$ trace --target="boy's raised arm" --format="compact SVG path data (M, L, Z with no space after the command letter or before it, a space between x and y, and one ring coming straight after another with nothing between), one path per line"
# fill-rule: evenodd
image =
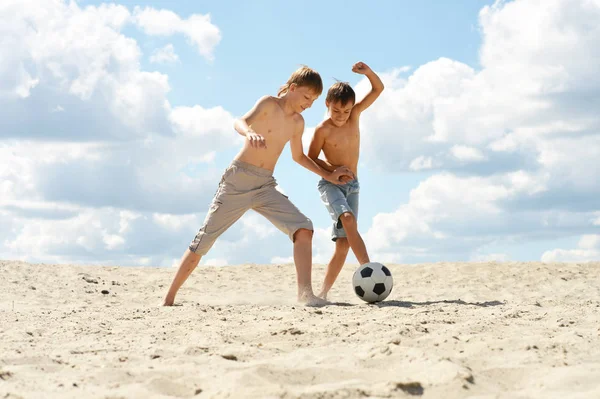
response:
M352 68L353 72L367 76L371 84L371 91L361 100L357 102L354 106L352 110L352 114L358 115L367 108L377 99L384 89L384 84L376 73L372 71L369 66L362 62L357 62Z

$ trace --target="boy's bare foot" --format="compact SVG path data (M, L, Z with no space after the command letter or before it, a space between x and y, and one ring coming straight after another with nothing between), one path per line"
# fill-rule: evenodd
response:
M317 307L324 306L330 304L328 301L318 297L311 293L307 294L305 294L307 293L303 294L298 297L298 301L305 304L305 306Z
M322 291L316 296L318 297L326 301L327 301L327 296L328 292L324 291Z
M163 302L162 306L174 306L174 299L169 298L165 298Z

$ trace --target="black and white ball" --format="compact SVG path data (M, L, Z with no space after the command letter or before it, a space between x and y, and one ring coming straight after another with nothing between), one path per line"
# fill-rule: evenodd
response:
M393 279L390 271L387 267L380 263L375 262L371 262L362 265L356 270L353 276L353 285L356 295L363 300L369 303L379 302L387 298L391 292L393 287Z

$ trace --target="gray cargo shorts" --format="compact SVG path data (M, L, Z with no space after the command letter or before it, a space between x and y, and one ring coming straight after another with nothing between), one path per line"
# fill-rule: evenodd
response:
M217 238L239 219L247 210L252 209L267 218L273 225L286 234L293 242L295 232L302 228L313 231L313 224L286 196L276 189L277 183L270 170L265 169L243 162L234 160L224 173L215 195L210 206L203 225L189 246L190 251L200 255L206 254L213 245Z

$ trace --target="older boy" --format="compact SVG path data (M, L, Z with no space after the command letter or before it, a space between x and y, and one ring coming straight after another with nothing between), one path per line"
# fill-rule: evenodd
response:
M319 296L325 300L344 263L350 247L361 265L370 261L364 242L358 231L357 224L360 186L357 177L360 141L359 120L361 113L371 105L379 96L384 88L382 81L366 64L359 62L352 67L353 72L366 75L372 86L371 91L360 101L355 104L355 93L348 83L338 82L331 86L326 97L326 104L330 117L317 126L307 156L329 172L335 170L337 165L347 165L355 176L342 178L344 185L339 185L323 179L319 181L318 187L321 197L333 221L332 239L335 243L335 251L328 265L322 288ZM318 159L322 150L326 160Z
M164 301L165 306L173 305L177 292L219 236L223 233L249 209L253 209L264 216L292 240L298 287L298 300L309 305L321 305L326 303L314 295L311 284L313 223L295 207L288 198L276 189L276 182L272 174L284 146L289 140L293 159L298 163L334 184L339 182L340 177L353 174L345 167L329 171L320 167L303 153L302 140L304 122L301 112L310 107L322 91L322 80L317 72L307 67L302 67L294 72L285 85L280 88L278 97L263 96L249 112L235 122L235 130L246 139L243 147L223 175L203 225L185 253Z

